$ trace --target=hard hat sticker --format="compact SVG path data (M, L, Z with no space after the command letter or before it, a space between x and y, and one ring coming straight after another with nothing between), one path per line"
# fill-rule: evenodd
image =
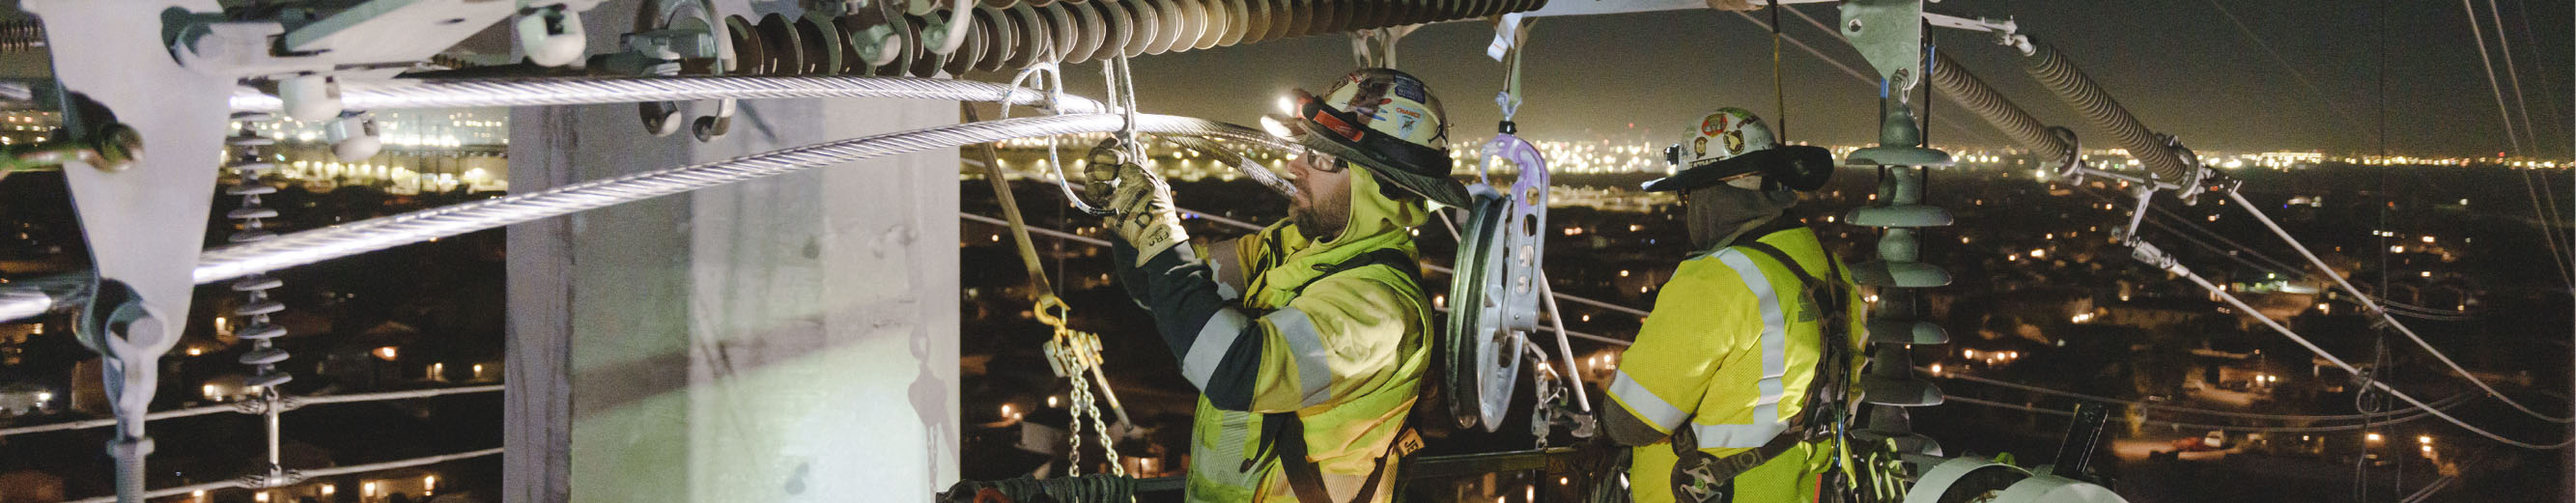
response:
M1408 78L1398 77L1392 87L1392 94L1418 103L1428 101L1427 95L1421 82Z

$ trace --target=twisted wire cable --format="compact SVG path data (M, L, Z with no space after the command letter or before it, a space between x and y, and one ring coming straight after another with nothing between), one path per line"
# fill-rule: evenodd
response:
M816 144L684 167L665 169L563 186L543 191L424 210L282 235L272 239L208 250L201 254L193 279L201 284L367 252L634 201L871 158L1025 137L1117 131L1124 125L1121 117L1113 114L1081 114L1001 120L953 125ZM1212 137L1277 148L1285 147L1284 141L1250 128L1194 118L1147 114L1137 116L1137 129L1142 132Z
M428 80L409 85L346 89L340 99L347 109L538 106L733 99L840 98L894 98L997 102L1007 99L1012 105L1043 106L1049 103L1048 93L999 84L960 80L901 77L823 77L660 76L654 77L571 77ZM278 111L283 107L278 97L252 92L234 94L229 103L235 111ZM1111 110L1095 100L1066 95L1053 106L1067 113L1099 113Z

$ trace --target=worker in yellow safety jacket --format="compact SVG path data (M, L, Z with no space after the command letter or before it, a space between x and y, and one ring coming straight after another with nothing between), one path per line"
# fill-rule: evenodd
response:
M1200 390L1186 492L1188 501L1294 501L1336 503L1391 501L1399 458L1420 442L1407 427L1429 361L1429 339L1434 311L1420 282L1412 230L1429 220L1428 202L1464 206L1468 200L1462 185L1447 177L1446 126L1439 103L1418 78L1392 69L1362 69L1346 75L1322 98L1297 90L1292 117L1268 117L1264 124L1299 144L1286 166L1299 193L1291 197L1288 220L1200 253L1187 241L1167 186L1151 171L1124 159L1112 143L1094 151L1088 171L1094 180L1116 179L1110 200L1118 274L1134 300L1151 311L1185 378Z
M1841 432L1860 362L1861 307L1841 265L1822 248L1815 234L1788 212L1802 192L1820 188L1833 172L1833 157L1821 147L1776 146L1767 126L1743 109L1727 108L1702 118L1689 141L1667 150L1667 158L1683 170L1645 185L1647 191L1683 191L1689 240L1697 252L1680 263L1660 294L1607 391L1615 406L1605 407L1605 424L1612 441L1632 447L1629 476L1632 498L1639 502L1813 502L1834 488L1824 477L1842 458Z

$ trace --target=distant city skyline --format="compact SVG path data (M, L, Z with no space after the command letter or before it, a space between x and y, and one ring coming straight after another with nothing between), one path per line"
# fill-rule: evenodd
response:
M2335 155L2379 153L2379 43L2386 41L2388 152L2441 158L2512 154L2465 12L2442 2L2389 2L2386 38L2374 3L2267 0L2212 2L2107 3L1953 0L1931 5L1932 11L1967 17L2013 17L2025 33L2066 53L2153 130L2174 134L2198 151L2318 151ZM1523 134L1543 139L1625 137L1670 143L1700 114L1726 105L1747 108L1777 123L1766 13L1753 11L1755 22L1713 9L1541 19L1532 33L1523 71L1527 102L1517 116ZM1247 124L1295 87L1316 91L1353 64L1347 36L1322 36L1137 58L1135 67L1142 109ZM2507 108L2520 106L2512 127L2521 129L2526 111L2533 131L2523 145L2526 156L2567 159L2569 151L2569 4L2499 1L2505 33L2498 34L2484 2L2477 3L2477 28L2483 32ZM1488 136L1501 116L1491 99L1500 88L1503 66L1483 55L1492 33L1488 23L1461 22L1426 26L1402 42L1396 66L1424 77L1452 115L1453 138ZM1822 143L1857 144L1874 140L1877 120L1876 84L1861 81L1789 44L1781 51L1787 90L1786 137ZM2045 122L2074 128L2093 146L2109 141L2022 72L2017 55L1974 32L1934 29L1940 48ZM1942 98L1933 107L1932 143L2009 146L2005 136ZM1785 33L1864 73L1870 71L1850 46L1794 16L1783 15ZM1071 67L1067 80L1078 93L1098 95L1095 64ZM2500 35L2511 47L2524 94L2518 100L2498 44ZM1792 7L1827 23L1836 15L1830 4Z

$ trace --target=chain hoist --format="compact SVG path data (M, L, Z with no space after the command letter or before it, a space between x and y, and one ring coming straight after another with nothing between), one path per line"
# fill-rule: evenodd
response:
M1101 359L1098 335L1071 329L1063 316L1070 311L1061 300L1050 293L1042 293L1034 308L1035 315L1039 321L1053 328L1052 338L1045 346L1046 358L1056 375L1069 379L1072 385L1068 437L1071 445L1068 475L1080 475L1083 423L1088 419L1100 442L1112 474L1126 476L1125 471L1106 422L1101 418L1099 407L1092 396L1089 378L1098 375Z

